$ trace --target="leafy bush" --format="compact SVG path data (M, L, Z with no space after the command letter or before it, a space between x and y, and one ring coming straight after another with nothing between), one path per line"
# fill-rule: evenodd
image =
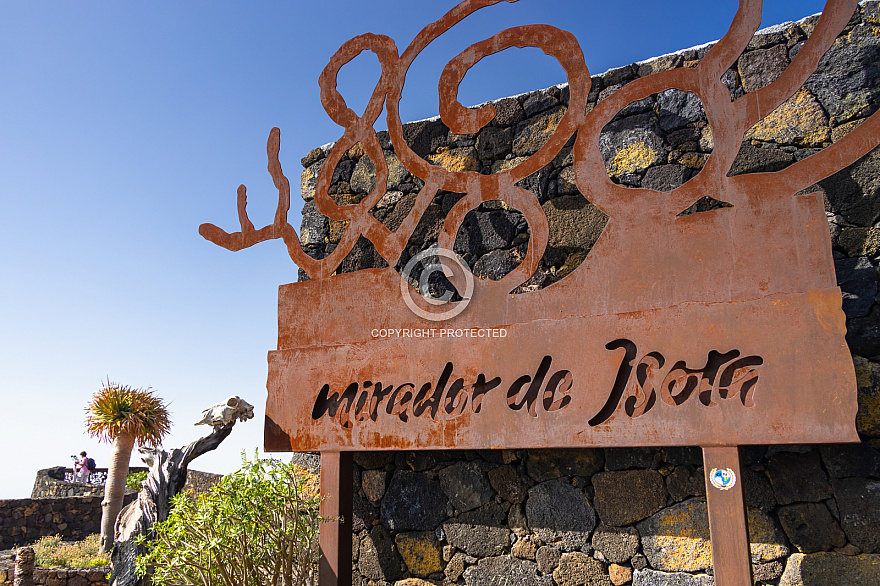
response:
M60 535L43 537L33 544L36 565L42 567L84 568L109 565L109 556L99 553L100 535L94 534L79 542L64 543Z
M145 471L140 471L131 473L127 476L125 484L127 489L131 489L139 492L141 488L141 484L146 478L149 472Z
M271 460L248 460L243 456L242 469L225 477L196 499L180 494L172 500L173 507L167 521L155 524L156 540L146 543L149 554L138 559L138 574L150 574L155 585L187 584L209 586L280 586L313 584L316 579L318 526L321 519L318 510L320 500L300 467Z

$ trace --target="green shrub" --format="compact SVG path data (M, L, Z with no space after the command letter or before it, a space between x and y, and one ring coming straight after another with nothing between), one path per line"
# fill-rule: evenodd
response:
M146 478L149 472L145 471L140 471L131 473L127 476L125 484L127 489L131 489L137 491L141 491L141 484Z
M177 494L167 521L155 524L156 540L145 543L149 553L138 559L138 574L150 574L156 586L183 584L210 586L280 586L312 584L316 579L318 525L321 520L318 509L320 500L309 486L310 479L296 466L271 460L248 460L243 457L243 466L195 499Z
M36 565L42 567L84 568L109 565L109 557L98 552L99 548L100 535L94 534L79 542L63 543L60 535L43 537L33 544Z

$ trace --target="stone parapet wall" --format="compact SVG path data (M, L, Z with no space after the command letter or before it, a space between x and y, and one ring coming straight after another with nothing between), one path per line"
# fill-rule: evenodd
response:
M89 484L65 481L65 467L55 467L38 471L32 491L31 498L56 498L80 496L92 496L103 497L104 491L104 485ZM221 480L223 475L193 470L188 470L187 479L183 490L194 496L202 493ZM147 472L147 467L129 467L129 473ZM136 494L134 490L126 488L126 494Z
M698 448L607 449L363 453L355 455L354 585L370 586L439 584L478 586L606 584L711 584L711 560L701 455ZM859 410L857 424L862 444L834 446L750 446L742 448L742 481L748 508L756 584L836 584L843 575L852 583L880 583L880 351L880 278L880 148L808 190L823 189L835 263L858 381ZM802 90L747 132L730 174L780 170L835 143L880 107L880 6L865 1ZM698 174L713 152L713 134L698 96L677 90L668 90L628 105L603 129L599 144L609 178L619 184L668 192ZM491 173L511 167L537 151L552 134L568 105L568 87L561 85L493 102L499 114L475 135L454 135L438 118L404 125L404 136L418 156L449 169ZM519 183L541 203L550 225L550 242L537 272L520 290L541 289L567 276L586 258L608 219L577 190L571 140L552 163ZM522 215L502 202L486 202L467 216L454 247L479 278L500 279L523 261L530 233ZM818 22L818 16L761 31L723 78L733 100L767 85L783 71ZM314 204L314 189L329 147L320 147L303 157L301 242L310 254L321 259L334 250L347 225L321 216ZM423 184L398 163L386 131L378 133L388 167L388 192L370 213L394 231L408 215ZM615 69L593 77L588 109L634 79L664 70L696 66L711 44ZM375 186L374 164L356 144L336 167L329 193L338 204L359 203ZM462 194L439 192L424 213L401 258L388 261L402 267L413 255L435 244L444 218ZM388 265L363 238L338 268L342 272ZM707 196L680 213L698 213L730 205Z
M103 484L92 484L77 482L66 482L65 477L66 468L62 466L39 470L37 473L32 491L31 498L50 498L94 496L103 497L104 488Z
M37 471L31 498L56 498L80 496L91 496L104 497L104 483L96 484L65 481L66 467L54 467ZM132 473L146 471L146 467L133 467L128 470ZM133 491L126 489L127 493Z

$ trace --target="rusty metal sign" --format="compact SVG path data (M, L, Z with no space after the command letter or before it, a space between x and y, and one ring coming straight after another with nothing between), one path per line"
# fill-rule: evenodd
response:
M518 26L469 47L446 65L440 80L441 118L455 134L475 133L494 118L494 106L466 110L456 99L458 86L469 68L488 55L512 47L535 46L558 59L568 76L571 103L553 135L539 151L513 168L490 175L433 166L413 152L404 140L397 107L408 66L425 46L474 11L496 2L467 0L421 32L401 56L390 38L366 33L343 44L320 76L322 103L331 118L346 128L322 167L315 196L318 211L334 220L349 222L341 242L326 259L308 257L287 217L291 189L279 163L280 133L274 128L268 141L269 170L280 194L275 222L257 231L247 218L245 186L239 189L240 232L229 234L208 223L201 227L202 236L233 251L278 237L312 280L282 286L279 295L279 343L270 360L265 448L275 451L318 450L724 444L855 441L855 384L821 194L794 195L860 157L879 142L876 115L833 146L779 172L727 176L745 131L790 97L802 85L847 22L857 2L834 0L788 69L772 84L732 102L721 76L738 58L760 23L760 2L744 0L727 35L694 67L669 70L632 81L585 114L591 78L578 42L571 34L548 25ZM369 239L389 265L395 265L425 208L440 189L466 194L447 215L439 240L440 250L450 250L466 214L484 201L498 199L523 213L532 233L522 265L498 281L473 279L466 298L440 309L410 290L393 267L333 275L360 236ZM600 130L627 104L672 87L701 97L716 145L701 173L672 192L628 188L610 182L597 144ZM510 294L534 273L548 243L548 222L535 196L515 184L549 163L576 131L574 170L580 192L609 216L607 226L584 262L568 277L544 290ZM402 165L426 182L411 213L394 233L368 212L384 196L388 170L373 125L385 105L392 144ZM376 164L376 189L357 205L338 206L328 194L332 173L346 151L358 141ZM383 68L364 116L355 116L335 87L339 68L365 50L375 52ZM706 194L733 206L680 217L680 213ZM461 293L467 288L461 269L449 278Z
M761 1L742 0L729 32L694 67L668 70L632 81L586 112L591 80L579 43L570 33L548 25L517 26L470 46L446 64L439 82L441 120L456 134L476 133L497 115L492 104L469 110L457 101L458 86L469 69L485 57L511 47L537 47L557 59L567 74L571 100L554 133L537 152L512 168L489 175L434 166L416 154L405 142L398 107L408 67L427 45L475 11L500 0L466 0L420 32L402 54L387 36L365 33L343 44L320 75L321 101L328 115L345 129L321 168L314 199L318 210L332 220L348 222L339 245L320 261L307 255L288 219L290 188L279 161L280 131L273 128L268 139L269 171L280 194L274 223L257 230L247 217L244 185L237 192L241 231L230 234L209 223L199 229L204 238L233 251L278 237L311 280L280 287L278 348L270 353L265 447L268 451L566 447L661 445L700 445L706 449L707 466L739 475L738 465L722 447L754 443L855 441L856 388L821 193L796 194L857 160L880 142L880 115L875 114L835 144L778 172L727 176L746 131L793 95L809 77L857 7L857 0L830 0L815 29L786 70L773 82L734 101L720 78L739 58L761 21ZM716 146L699 175L670 192L624 187L609 180L598 145L600 131L626 104L671 88L692 92L701 98ZM440 262L462 298L439 305L417 294L394 268L426 207L440 190L466 194L447 214L438 242L440 251L450 251L467 213L485 201L500 200L525 215L531 235L523 263L499 281L476 279L448 253ZM585 261L566 278L540 291L511 293L534 274L548 244L548 222L536 197L515 184L549 164L575 133L574 166L578 190L610 219ZM368 212L385 196L388 169L373 125L384 108L392 146L403 167L425 182L407 219L393 232ZM357 142L376 165L376 189L356 205L337 205L327 192L336 166ZM338 70L364 50L375 52L383 71L363 116L356 116L335 88ZM391 267L333 274L360 237L368 239ZM706 195L731 206L687 215L679 214ZM710 498L710 518L717 499L742 498L738 488Z

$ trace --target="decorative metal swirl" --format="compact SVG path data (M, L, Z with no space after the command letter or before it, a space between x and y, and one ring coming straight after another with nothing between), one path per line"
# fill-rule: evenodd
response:
M427 162L413 151L405 141L398 109L406 74L414 59L425 47L469 15L502 0L465 0L420 32L400 56L393 40L384 35L364 34L350 39L338 49L320 75L321 101L328 116L346 129L328 155L318 178L314 202L319 212L333 220L349 222L338 245L327 258L315 259L306 254L287 216L290 205L290 186L279 161L280 130L273 127L267 143L268 169L280 196L273 223L257 230L247 217L245 185L238 188L238 209L241 231L230 234L212 224L202 224L200 235L233 252L270 239L282 238L293 261L313 279L328 279L362 236L371 241L380 255L392 266L397 262L423 213L440 189L466 194L447 214L438 244L450 250L466 214L484 201L499 199L523 213L531 231L527 253L521 265L493 285L511 291L534 274L548 244L548 222L535 196L514 184L549 164L575 132L574 167L579 193L602 210L620 230L631 230L634 238L651 223L674 221L675 216L709 192L736 206L755 206L763 198L787 198L858 159L877 144L880 114L874 114L850 134L819 153L777 172L727 176L746 131L793 95L808 78L858 6L857 0L828 0L818 25L784 72L770 84L733 102L720 77L735 63L760 25L762 0L742 0L728 32L693 69L680 68L652 74L629 83L585 113L591 81L581 48L573 34L548 25L526 25L507 29L468 47L446 65L439 80L440 118L455 134L477 133L497 115L493 105L468 110L457 99L459 85L470 68L485 57L512 47L534 47L555 58L566 72L571 101L555 132L537 152L510 169L489 176L471 171L451 171ZM666 193L644 188L634 189L615 184L608 177L598 146L599 133L626 104L671 88L692 92L701 98L716 146L700 174L680 187ZM425 182L403 224L394 233L368 212L386 193L388 166L373 126L384 106L387 110L386 122L395 153L404 167ZM375 166L376 188L358 204L337 205L328 193L334 170L348 149L359 142ZM362 117L353 112L336 89L338 70L366 49L376 54L382 72Z

